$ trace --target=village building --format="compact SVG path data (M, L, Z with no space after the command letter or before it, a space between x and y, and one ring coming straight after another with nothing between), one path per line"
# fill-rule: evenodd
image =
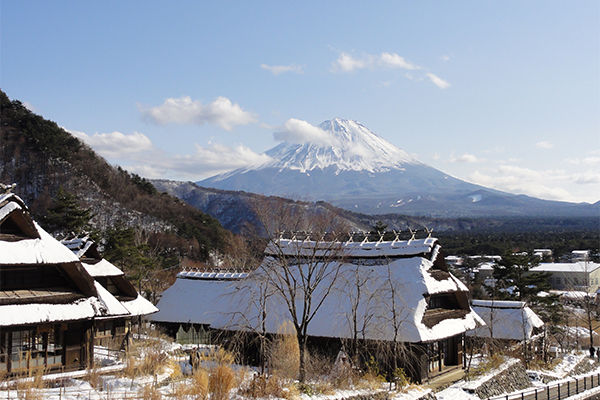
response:
M96 242L90 239L88 235L61 240L61 243L71 250L78 257L86 271L92 278L117 299L128 312L128 316L112 316L98 317L95 322L94 337L94 343L112 350L118 350L126 346L130 335L132 324L139 324L142 317L159 311L156 307L139 293L121 270L107 260L103 259L98 251Z
M584 261L588 261L590 258L590 250L573 250L571 253L571 261L575 262Z
M109 319L130 318L131 311L99 282L88 273L78 256L46 232L32 219L24 202L17 196L11 193L0 194L0 374L16 375L29 373L34 370L42 368L50 372L67 371L85 368L93 363L94 345L94 331L100 322Z
M547 259L551 260L553 256L553 251L550 249L534 249L533 252L534 255L542 260Z
M436 238L400 240L393 241L348 241L335 244L340 251L335 261L338 280L332 283L335 287L324 283L313 292L314 299L324 299L307 332L313 344L333 347L331 354L335 355L355 334L350 316L355 316L360 329L359 338L363 343L397 342L410 351L410 365L402 365L412 381L421 382L446 371L462 367L464 359L464 333L484 323L469 306L467 287L448 271L440 246ZM150 317L154 322L170 325L174 330L178 325L197 324L213 329L253 332L262 330L268 334L276 334L283 324L290 319L284 299L272 293L267 298L257 270L245 276L231 274L211 277L201 272L186 271L179 274L177 282L165 292L158 305L160 312ZM304 262L325 263L323 249L332 246L331 242L291 239L280 239L267 246L263 263L277 263L279 258L287 258L289 262L298 262L301 269ZM363 287L363 301L359 303L344 285L358 272L369 282Z
M551 274L549 282L553 289L563 291L583 291L589 293L596 293L600 287L600 264L587 261L579 261L570 263L542 263L537 266L530 269L530 272L546 272Z
M517 341L530 340L536 331L544 325L543 321L526 305L526 302L518 301L478 300L472 300L472 309L485 321L485 325L467 332L467 336L508 341Z

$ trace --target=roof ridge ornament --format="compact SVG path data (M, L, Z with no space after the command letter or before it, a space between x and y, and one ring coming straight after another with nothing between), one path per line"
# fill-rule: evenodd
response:
M409 244L414 240L416 240L416 237L415 236L417 232L417 230L414 230L413 232L412 228L409 227L409 230L411 234L411 238L408 240L408 244Z
M394 241L393 239L392 244L394 244L399 241L400 241L399 236L401 232L401 231L400 229L397 233L395 230L392 230L392 231L395 236Z
M430 229L425 226L425 230L428 234L427 238L429 238L427 239L431 238L433 230L433 228Z
M3 194L10 194L16 188L17 184L15 183L9 184L11 185L0 183L0 192Z

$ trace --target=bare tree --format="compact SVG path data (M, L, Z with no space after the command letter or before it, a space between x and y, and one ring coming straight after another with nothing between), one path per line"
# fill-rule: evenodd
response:
M359 339L365 339L366 331L376 315L376 308L375 301L377 292L374 288L377 275L373 269L360 265L355 265L350 268L345 270L345 272L340 278L339 290L344 297L348 299L349 305L349 310L344 310L344 315L347 320L351 338L348 344L348 349L349 355L352 360L356 364L358 360L359 346Z
M256 273L263 277L267 286L284 306L287 315L294 326L300 352L300 362L299 381L304 382L306 375L307 342L309 327L315 316L334 289L338 281L341 267L344 261L344 247L340 236L333 232L347 232L347 227L339 223L336 215L331 212L310 213L306 211L305 204L299 202L289 203L282 199L270 198L263 202L255 203L253 208L266 237L266 256ZM290 239L283 239L282 231L294 232Z

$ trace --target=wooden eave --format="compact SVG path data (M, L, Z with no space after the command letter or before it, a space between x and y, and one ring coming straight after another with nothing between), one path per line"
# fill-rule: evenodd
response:
M94 284L94 280L87 272L80 262L76 260L76 262L65 263L58 266L74 283L81 291L86 297L97 296L97 292Z
M2 233L2 225L6 223L10 220L20 231L19 233L9 232L9 235L18 237L22 235L22 239L28 238L35 239L39 239L40 236L29 214L25 212L21 209L15 209L6 216L0 222L0 233Z
M70 288L64 288L60 287L58 288L24 289L22 290L12 290L0 291L0 305L38 304L69 304L85 297L82 294L75 291Z
M118 276L111 276L109 277L113 283L119 290L118 297L122 297L124 299L119 298L119 300L124 301L131 300L137 298L138 294L137 290L135 288L123 274Z
M451 310L438 308L440 309L437 309L426 310L422 320L422 322L426 327L430 329L436 325L444 320L449 319L461 319L466 317L470 310L459 309L455 309Z

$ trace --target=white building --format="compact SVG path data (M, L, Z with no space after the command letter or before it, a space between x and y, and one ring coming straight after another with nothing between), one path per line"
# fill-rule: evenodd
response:
M486 325L477 328L467 333L468 336L506 340L516 340L518 341L531 339L534 329L542 327L544 323L524 302L516 301L480 300L472 300L472 309L485 321Z
M590 293L598 291L600 287L600 264L591 262L580 261L572 263L542 263L538 266L531 268L530 272L548 272L552 274L549 281L553 289L560 290L571 290L584 291Z

